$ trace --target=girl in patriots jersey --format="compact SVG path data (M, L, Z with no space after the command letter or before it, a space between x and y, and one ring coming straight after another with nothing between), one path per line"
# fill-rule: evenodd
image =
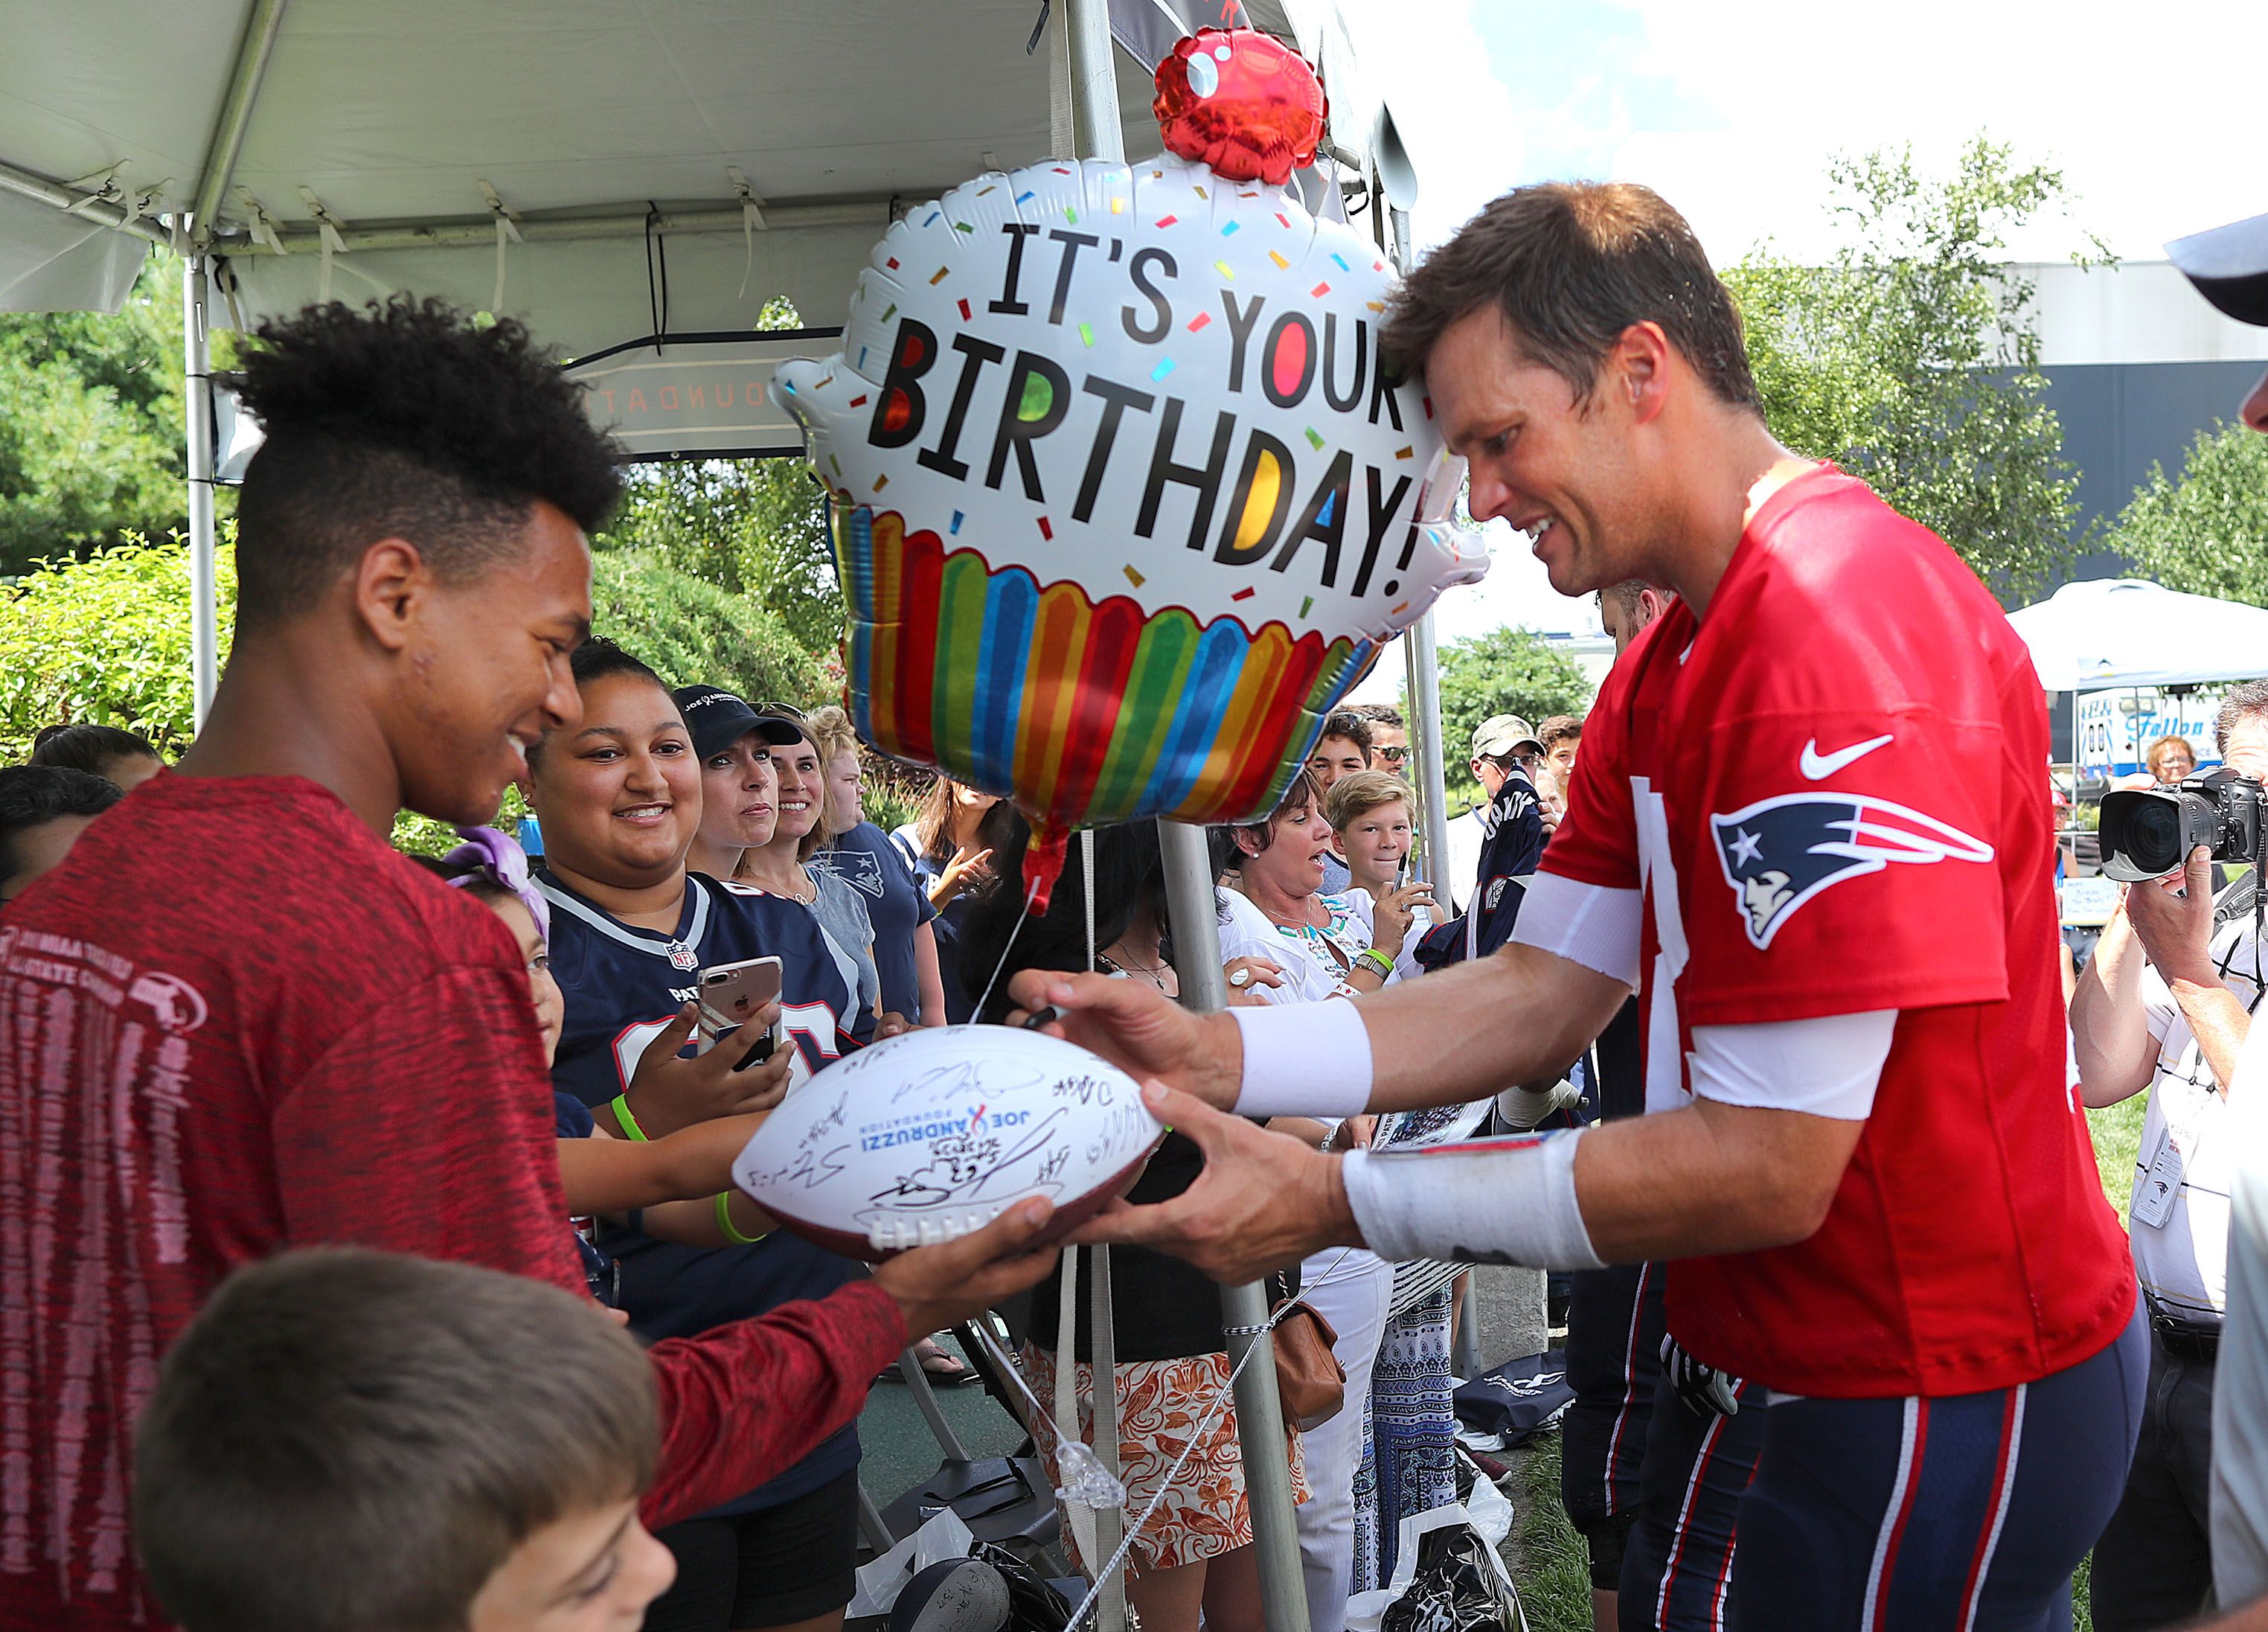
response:
M642 1142L598 1134L591 1110L578 1097L554 1090L563 1193L593 1298L612 1307L619 1303L619 1268L593 1239L599 1216L642 1210L642 1229L658 1237L703 1247L762 1237L776 1222L733 1184L730 1165L767 1114L762 1110L711 1119ZM564 1021L564 997L549 970L550 905L529 876L527 860L512 838L492 827L460 827L465 842L439 860L420 856L412 860L492 910L517 940L526 964L531 1001L547 1064L555 1060ZM691 1033L694 1012L689 1007L640 1063L638 1087L659 1091L658 1074L687 1074L728 1068L740 1052L730 1039L706 1061L660 1061L654 1057L665 1047L674 1054ZM784 1090L784 1072L763 1067L770 1082Z
M650 1138L683 1122L740 1110L733 1075L709 1079L717 1097L705 1104L668 1106L635 1086L639 1060L692 997L700 968L772 955L783 959L782 1022L798 1082L856 1045L843 1028L854 1000L814 917L798 905L686 872L683 859L702 816L701 765L679 707L652 670L609 642L593 639L577 649L571 662L585 711L580 727L549 737L531 762L530 799L543 824L547 852L537 881L552 910L551 969L567 1000L553 1081L630 1139ZM852 1262L780 1231L753 1243L706 1251L653 1239L636 1229L604 1231L600 1244L620 1264L622 1303L635 1331L650 1339L688 1334L830 1292L862 1272ZM731 1595L740 1553L762 1551L768 1519L788 1525L851 1487L858 1451L854 1427L847 1427L772 1483L661 1535L680 1556L680 1585L660 1602L716 1588ZM784 1624L826 1614L849 1601L855 1526L845 1525L841 1547L808 1547L795 1571L771 1570L773 1592L734 1597L733 1627Z

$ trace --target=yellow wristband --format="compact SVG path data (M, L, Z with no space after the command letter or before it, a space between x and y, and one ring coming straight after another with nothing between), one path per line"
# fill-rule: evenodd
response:
M729 1244L743 1245L754 1244L764 1238L769 1230L752 1237L742 1233L733 1222L730 1215L730 1202L733 1192L722 1192L715 1195L715 1207L717 1218L721 1232Z
M625 1092L611 1101L611 1107L622 1129L627 1137L637 1142L649 1142L649 1137L642 1128L632 1112Z

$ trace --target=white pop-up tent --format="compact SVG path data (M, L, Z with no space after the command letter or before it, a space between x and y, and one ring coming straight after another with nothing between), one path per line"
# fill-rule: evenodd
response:
M1330 169L1309 180L1311 207L1337 211L1341 179L1405 207L1416 182L1380 94L1363 83L1336 0L0 0L0 310L117 309L152 243L188 257L186 373L203 377L206 324L243 324L319 298L408 290L522 318L546 342L580 357L662 334L747 334L765 299L785 294L814 327L838 323L865 257L893 215L981 171L1098 145L1077 113L1113 90L1124 151L1155 151L1149 70L1176 38L1199 26L1247 21L1292 40L1321 68L1331 101ZM189 454L200 716L216 676L210 573L213 427L210 392L191 392Z
M1305 181L1311 210L1338 214L1348 187L1389 244L1417 183L1380 92L1364 84L1337 0L0 0L0 310L117 309L152 243L186 257L190 494L199 719L217 673L212 568L213 397L204 387L207 321L243 324L319 298L408 290L523 319L541 338L600 368L630 341L748 333L767 298L785 294L814 327L840 322L859 270L894 214L979 173L1055 156L1155 152L1149 70L1178 37L1200 26L1248 23L1291 40L1320 70L1331 106L1326 166ZM1286 1632L1304 1617L1287 1474L1272 1451L1248 1458L1268 1624ZM1177 917L1206 926L1211 912L1197 835L1167 823ZM1271 1372L1239 1366L1240 1431L1281 1448ZM1224 1290L1233 1353L1265 1352L1266 1300L1257 1286ZM1410 660L1420 735L1438 743L1428 631L1421 622ZM1220 969L1197 957L1182 988L1219 1003ZM1439 831L1438 764L1428 823Z
M445 0L0 0L0 310L116 308L149 240L211 255L245 316L297 306L328 285L344 296L407 287L519 315L572 356L652 333L665 301L673 331L746 329L765 297L785 293L814 324L833 323L894 203L917 203L990 166L1023 164L1072 145L1064 8L1030 0L753 0L729 5L684 0L535 0L472 5ZM1322 65L1333 102L1332 144L1358 171L1376 146L1402 162L1377 97L1362 85L1335 0L1232 0L1227 14L1284 33ZM1108 6L1126 151L1155 151L1148 69L1187 26L1221 20L1219 0L1118 0Z
M2009 620L2029 646L2043 690L2053 692L2205 683L2268 675L2268 609L2170 590L2148 580L2124 579L2066 583L2045 601L2009 614Z

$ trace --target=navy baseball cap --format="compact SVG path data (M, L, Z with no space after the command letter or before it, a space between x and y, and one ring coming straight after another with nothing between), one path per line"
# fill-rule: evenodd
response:
M2165 247L2170 260L2213 306L2235 321L2258 326L2268 326L2268 215L2262 215L2169 241Z
M801 726L778 715L761 713L738 695L712 685L693 685L674 689L672 695L688 726L697 757L704 760L731 747L742 736L755 731L774 746L787 746L804 740L806 733Z

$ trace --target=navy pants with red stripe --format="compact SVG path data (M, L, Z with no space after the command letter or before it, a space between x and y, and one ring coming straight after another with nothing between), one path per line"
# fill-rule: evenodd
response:
M2030 1385L1975 1394L1930 1399L1786 1399L1769 1407L1757 1473L1738 1510L1739 1557L1730 1624L1738 1632L2065 1632L2071 1623L2069 1578L2117 1506L2139 1430L2148 1367L2146 1333L2139 1311L2119 1339L2091 1358Z
M1619 1632L1726 1632L1736 1577L1749 1574L1743 1498L1756 1472L1769 1417L1762 1386L1743 1380L1734 1386L1742 1409L1731 1417L1694 1409L1678 1398L1666 1376L1658 1374L1644 1452L1637 1518L1623 1562L1617 1603Z

